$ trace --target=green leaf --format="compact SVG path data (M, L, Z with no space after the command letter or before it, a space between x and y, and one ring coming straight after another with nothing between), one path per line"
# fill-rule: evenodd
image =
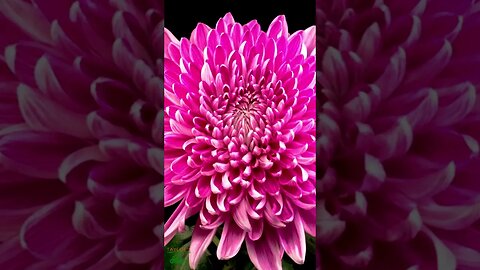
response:
M165 261L165 269L184 270L188 270L190 269L188 263L188 251L183 251L183 249L181 250L168 251L166 252Z
M307 234L306 237L306 244L307 252L311 253L315 253L316 249L316 238Z
M250 260L245 267L245 270L256 270L256 269L252 262Z
M234 260L231 260L227 261L223 268L223 270L235 270L236 268L236 264Z
M189 270L188 257L191 237L192 231L192 227L186 226L184 232L176 234L174 237L165 248L165 269L184 270Z
M293 268L292 264L289 263L283 260L282 261L282 269L285 270L294 270L294 266Z
M220 241L218 237L215 235L212 240L212 241L217 247L219 245L219 241Z

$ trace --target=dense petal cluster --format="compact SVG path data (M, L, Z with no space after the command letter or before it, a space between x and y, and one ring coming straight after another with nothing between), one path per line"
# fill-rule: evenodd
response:
M1 0L0 5L0 47L2 51L0 58L0 269L163 269L163 197L162 135L163 123L163 1L105 0L54 1L36 0Z
M468 0L453 1L439 0L323 0L317 1L318 75L319 91L316 98L319 103L317 144L318 174L318 255L323 269L480 269L480 247L477 240L480 232L480 187L477 182L480 171L479 143L480 137L480 106L477 97L480 80L480 41L478 34L480 23L479 2Z
M243 25L236 23L230 13L219 20L214 29L200 22L189 38L178 39L165 28L165 207L176 205L175 211L165 224L165 244L171 240L176 233L183 230L187 218L199 214L193 233L190 249L190 267L195 268L218 228L223 228L217 251L218 259L229 259L236 255L245 239L250 258L257 269L281 269L281 259L285 251L296 263L304 263L306 249L305 234L315 235L315 80L315 30L314 26L289 35L287 23L284 16L277 17L270 25L267 32L263 32L256 20Z

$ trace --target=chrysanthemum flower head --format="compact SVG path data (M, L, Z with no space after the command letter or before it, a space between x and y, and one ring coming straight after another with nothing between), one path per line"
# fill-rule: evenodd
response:
M258 269L281 269L281 260L285 251L296 263L303 263L306 251L305 232L315 236L315 27L289 34L285 16L275 18L265 33L255 20L243 25L234 21L230 13L219 20L215 29L201 23L193 30L190 38L177 39L171 32L165 29L165 207L176 206L175 210L165 225L165 244L184 228L186 219L192 216L198 216L192 237L189 259L191 268L195 267L218 229L222 231L217 251L218 259L228 259L235 256L245 240L250 259Z
M327 0L317 1L319 109L318 126L319 191L318 212L318 253L322 269L478 269L480 252L478 242L480 210L478 181L479 165L479 125L480 107L478 101L480 43L478 37L480 22L478 1L404 0Z

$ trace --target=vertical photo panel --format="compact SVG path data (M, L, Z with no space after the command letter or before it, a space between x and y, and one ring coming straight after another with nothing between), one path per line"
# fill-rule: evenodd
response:
M163 120L164 111L163 104L163 0L55 0L0 0L0 270L47 269L86 269L99 270L122 269L163 269Z
M315 269L316 201L316 50L315 0L283 1L203 1L193 2L165 0L164 67L164 148L165 269Z
M477 99L480 85L480 17L478 1L412 0L317 0L317 100L318 104L317 185L318 196L317 207L317 252L320 269L480 269L480 197L479 178L480 104Z

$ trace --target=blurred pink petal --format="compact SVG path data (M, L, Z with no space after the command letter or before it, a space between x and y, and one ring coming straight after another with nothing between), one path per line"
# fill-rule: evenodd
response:
M338 1L317 1L317 79L318 87L317 154L320 158L317 172L320 207L317 208L317 269L476 269L479 264L474 258L480 247L464 239L477 237L479 214L479 197L477 179L480 134L478 128L479 105L477 98L479 79L478 72L479 38L474 34L480 23L477 3L473 1L418 0L398 1Z
M0 194L0 267L7 269L112 269L152 267L158 269L163 267L163 233L157 234L163 223L163 189L154 188L163 182L163 136L160 127L163 123L163 51L151 47L163 43L163 1L150 1L140 4L129 1L62 1L53 5L52 1L36 0L8 1L0 2L0 20L3 26L0 41L0 48L4 55L0 59L0 175Z

